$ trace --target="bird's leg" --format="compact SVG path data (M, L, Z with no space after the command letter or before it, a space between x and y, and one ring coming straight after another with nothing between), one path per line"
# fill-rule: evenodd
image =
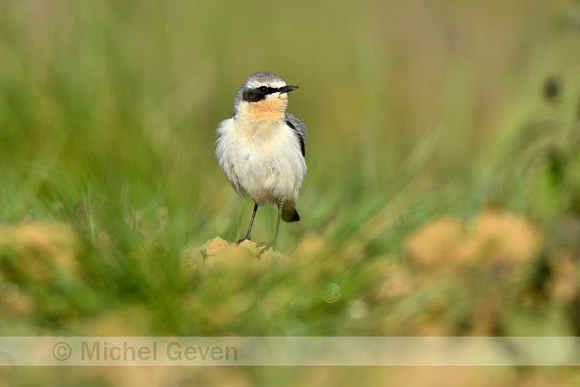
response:
M258 208L258 204L255 204L252 215L250 221L246 236L237 242L238 244L246 240L251 240L251 238L250 236L254 220Z
M270 242L269 243L265 242L258 244L258 246L263 247L259 254L260 255L271 248L275 250L277 249L277 240L280 223L283 208L282 204L278 204L278 214L276 228L275 235L274 239Z

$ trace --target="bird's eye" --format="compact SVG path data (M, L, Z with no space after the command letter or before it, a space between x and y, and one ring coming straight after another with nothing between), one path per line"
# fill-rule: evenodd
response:
M262 93L266 93L268 91L268 87L264 86L260 86L258 89L258 91Z

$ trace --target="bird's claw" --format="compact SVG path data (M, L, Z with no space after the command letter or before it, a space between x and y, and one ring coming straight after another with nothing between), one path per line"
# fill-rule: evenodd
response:
M270 249L277 251L277 240L274 240L270 242L263 242L258 244L258 248L259 247L263 248L260 250L258 255L260 256L264 253Z
M238 245L245 241L246 240L251 240L250 237L246 236L247 237L242 238L237 241L237 245Z

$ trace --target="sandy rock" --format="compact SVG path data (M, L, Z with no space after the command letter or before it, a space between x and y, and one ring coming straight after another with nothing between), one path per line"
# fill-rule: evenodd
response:
M68 224L57 222L52 223L36 221L32 221L20 224L0 227L0 259L5 261L5 269L9 271L4 274L10 277L14 275L21 276L26 276L38 281L47 282L52 281L57 270L72 275L78 274L78 264L76 258L81 248L81 243L73 228Z
M446 268L469 265L486 265L493 266L498 265L518 266L532 259L537 252L540 244L540 236L529 220L513 214L496 210L484 210L464 228L459 219L448 217L433 221L419 228L406 239L405 246L406 251L411 260L419 266L426 268Z
M241 260L250 258L256 261L268 261L273 259L280 260L285 260L289 258L279 251L272 249L266 249L253 241L249 240L245 240L240 243L229 243L220 237L216 237L207 241L200 247L189 246L182 252L183 265L186 270L196 270L204 266L211 265L226 260Z
M214 256L218 254L230 246L230 244L226 241L219 237L215 238L207 241L201 248L201 252L204 257Z

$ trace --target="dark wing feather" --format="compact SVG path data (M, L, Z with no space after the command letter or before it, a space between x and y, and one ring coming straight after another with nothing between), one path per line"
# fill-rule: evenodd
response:
M300 144L301 151L303 156L305 156L305 142L307 134L307 130L305 126L300 119L290 113L286 113L286 122L290 128L294 131Z

